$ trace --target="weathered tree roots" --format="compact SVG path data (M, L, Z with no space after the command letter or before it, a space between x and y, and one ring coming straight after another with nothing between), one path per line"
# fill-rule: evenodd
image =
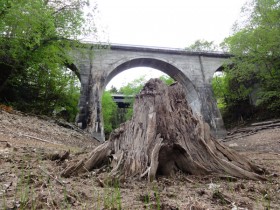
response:
M112 168L110 176L118 178L122 178L137 177L142 178L147 176L150 181L159 175L172 175L177 171L181 171L187 174L199 175L214 174L225 174L236 177L256 180L265 179L259 174L264 173L262 169L254 165L248 160L215 140L210 134L210 129L208 124L204 123L201 118L194 115L186 100L185 93L183 87L177 83L170 86L167 86L157 79L151 79L145 86L135 101L133 118L129 121L123 124L117 129L113 131L108 141L94 149L87 158L74 165L69 167L62 172L62 176L67 177L83 172L98 168L105 164L110 164Z

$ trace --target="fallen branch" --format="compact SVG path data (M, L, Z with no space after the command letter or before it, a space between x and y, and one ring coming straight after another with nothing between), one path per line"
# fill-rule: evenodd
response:
M249 132L251 133L247 133L242 135L235 135L227 137L221 141L224 141L222 142L232 141L232 140L241 138L256 134L258 132Z
M121 151L119 159L115 168L114 167L110 173L110 176L114 176L117 172L121 164L123 157L124 152L122 151Z
M25 134L17 133L12 131L5 126L4 125L0 125L3 127L7 130L15 135L19 136L20 137L25 137L33 139L44 142L57 145L64 145L62 144L61 144L49 141L33 136ZM4 131L2 130L1 130L2 132Z
M25 134L19 134L19 136L21 136L33 139L44 142L57 145L64 145L59 143L49 141L36 137Z
M265 121L256 123L252 123L251 126L255 126L268 125L279 123L280 123L280 119L276 119L276 120Z
M74 174L81 169L85 170L83 171L88 171L88 169L84 167L85 163L85 160L83 159L81 160L75 165L69 167L64 170L61 174L61 176L67 178Z
M103 165L101 168L97 169L96 169L91 173L94 175L96 175L102 172L107 166L108 165ZM88 171L88 170L87 169L87 171Z
M0 142L3 143L8 143L8 141L3 141L1 140Z
M221 180L225 180L229 182L235 182L239 180L236 178L236 177L224 175L220 175L219 177Z
M53 176L48 172L45 170L40 166L39 165L39 169L49 176L51 178L58 182L60 185L65 186L65 184L61 181L57 179L57 178Z
M62 127L73 130L82 134L86 134L86 132L78 127L70 123L64 121L58 120L56 118L55 122L56 124Z
M102 180L98 178L97 177L97 181L100 187L104 188L105 186L104 182Z
M145 171L145 172L140 175L140 178L142 178L147 174L149 173L150 169L150 167L148 167Z
M195 182L190 179L186 177L184 177L184 180L190 182L188 183L193 183Z
M242 138L248 136L253 135L262 130L275 128L279 128L280 126L279 120L274 120L276 121L268 121L251 124L253 125L251 127L241 128L237 130L231 132L221 141L225 142L240 138Z

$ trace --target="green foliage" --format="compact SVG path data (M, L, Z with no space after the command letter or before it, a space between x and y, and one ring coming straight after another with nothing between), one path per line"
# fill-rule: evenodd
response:
M73 120L77 111L77 99L79 94L77 80L72 74L68 72L64 66L71 64L72 58L68 53L76 42L78 36L85 36L90 33L94 32L94 28L83 13L84 7L88 5L88 1L84 0L49 1L47 0L0 0L0 67L1 71L0 86L0 99L5 102L11 103L19 109L48 115L62 111L66 111L68 120Z
M211 41L210 42L205 40L196 40L195 43L194 43L189 46L185 48L185 50L194 51L215 51L219 48L213 43L215 42Z
M280 13L280 7L279 2L272 0L252 0L250 4L245 5L243 12L247 20L235 24L234 34L224 40L223 46L231 52L234 56L231 62L234 64L229 68L225 69L226 75L224 79L226 81L222 86L223 99L226 104L227 114L233 111L244 115L248 114L248 107L255 105L258 110L269 113L280 114L280 87L279 83L280 79L280 27L279 23ZM217 85L214 80L214 93Z
M221 75L217 76L214 76L212 80L212 87L215 97L217 101L218 108L221 109L225 108L226 104L226 100L225 102L226 96L226 90L227 92L226 83L226 79L225 75Z
M166 75L163 75L158 78L163 81L166 85L170 85L174 83L176 81L174 79Z
M67 120L67 121L74 122L78 112L78 103L80 96L80 83L78 79L74 73L72 72L60 72L62 73L60 79L57 79L57 83L55 86L55 90L57 90L56 94L59 96L55 101L54 112L59 116ZM56 74L56 78L61 74ZM47 106L45 107L49 107L49 103L45 105ZM46 98L43 99L46 101ZM54 90L53 93L55 93Z
M139 93L140 93L140 92L144 85L147 81L146 82L145 76L142 76L137 79L136 79L131 82L130 82L125 86L121 87L119 92L120 92L125 95L128 96L134 96Z
M144 85L147 81L146 82L145 76L142 76L137 79L136 79L129 83L127 85L120 88L119 92L125 95L126 96L126 100L129 104L130 102L130 107L128 108L126 113L125 115L125 119L128 120L132 118L133 112L133 105L135 98L136 95L140 92Z
M82 10L86 3L86 1L65 1L62 3L50 1L36 0L31 1L25 0L16 1L8 0L0 0L1 9L0 36L0 61L14 70L18 70L23 71L30 67L39 71L42 65L47 68L51 68L58 64L64 65L65 63L70 61L70 57L64 53L72 46L67 39L74 39L81 35L86 34L90 31L83 30L83 21L85 21Z
M104 133L108 135L112 130L116 128L114 125L114 120L116 116L117 112L117 106L115 102L114 102L111 94L109 91L105 91L102 96L102 110L104 125Z
M223 74L218 76L214 76L212 80L212 87L214 94L216 98L218 107L222 113L224 121L227 127L230 127L234 123L249 117L252 115L252 107L249 102L249 95L252 91L252 89L248 88L244 85L247 82L241 83L235 79L237 78L231 76L233 75L227 73L223 73Z
M71 71L59 68L54 69L48 69L45 71L37 71L33 69L29 69L28 71L25 71L10 79L7 85L10 88L5 89L2 93L4 99L10 103L14 107L19 110L27 112L32 112L37 114L52 115L56 115L64 118L69 121L74 121L78 110L78 101L80 94L79 82L76 76Z

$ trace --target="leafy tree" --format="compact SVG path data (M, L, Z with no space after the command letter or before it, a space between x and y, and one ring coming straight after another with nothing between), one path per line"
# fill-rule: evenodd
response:
M131 118L133 114L133 105L135 98L136 95L140 92L144 85L147 81L145 78L145 74L137 79L133 80L133 81L128 83L127 85L120 88L119 92L125 95L127 103L130 103L130 107L126 109L128 110L127 111L125 115L125 119L127 120L131 119Z
M66 53L73 44L67 39L77 39L78 36L84 35L92 31L92 26L86 30L82 27L85 20L83 13L83 9L87 2L83 0L65 1L37 0L30 1L28 0L0 0L0 15L1 19L0 26L0 63L4 68L0 68L5 77L1 77L0 89L4 87L3 86L11 74L17 74L30 68L40 71L44 68L55 68L58 64L63 65L71 63L71 58Z
M194 51L216 51L218 48L214 43L213 41L209 41L211 42L204 40L196 40L194 43L189 46L185 48L185 50Z
M145 79L145 75L140 76L138 79L136 79L131 82L130 82L126 85L122 87L121 87L119 92L120 92L125 95L130 96L134 95L134 96L140 92L147 80Z
M102 99L102 110L104 125L104 129L105 135L108 135L112 130L116 128L116 125L114 125L115 117L116 119L117 106L115 102L114 102L111 94L109 91L105 91L103 94Z
M83 8L88 5L88 1L84 0L68 0L64 1L46 0L0 0L0 67L1 71L0 84L0 95L3 102L9 100L22 100L22 104L18 101L17 107L24 109L24 104L29 104L28 107L34 106L34 110L48 114L60 109L74 110L74 103L68 97L77 98L77 82L70 73L65 70L65 66L69 66L72 62L72 58L67 52L75 45L78 37L94 32L93 26L83 13ZM12 91L12 95L6 94Z
M213 77L212 82L212 87L215 97L217 101L218 108L221 109L225 108L226 104L226 94L227 89L226 78L228 78L224 75L217 75Z
M237 103L246 99L248 103L254 89L257 94L254 104L255 103L260 109L273 111L274 113L280 113L280 49L280 27L279 23L280 13L280 6L278 1L274 0L253 0L242 9L248 18L248 20L235 24L234 33L233 35L225 39L224 45L227 47L234 56L232 59L234 66L227 71L227 76L231 78L232 82L231 90L235 90L236 94L230 95L233 102Z
M76 75L75 75L69 70L58 68L45 71L38 71L31 69L10 79L8 83L7 89L2 92L2 98L9 102L9 104L19 110L27 112L32 112L37 114L52 115L57 115L69 121L74 121L76 115L78 110L78 100L80 95L80 91L79 82Z
M214 94L216 98L218 107L222 113L223 117L226 127L230 127L236 124L236 122L241 121L250 117L254 111L252 105L250 105L250 99L248 96L252 90L246 86L246 82L241 83L234 77L232 77L232 74L224 73L222 75L216 76L212 79L212 86ZM247 81L249 85L250 81Z
M118 89L114 86L112 85L109 91L110 93L117 94L118 93Z

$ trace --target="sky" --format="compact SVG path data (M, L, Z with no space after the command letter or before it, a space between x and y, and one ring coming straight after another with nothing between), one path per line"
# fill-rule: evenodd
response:
M98 41L122 44L141 45L176 48L184 48L190 45L199 39L209 41L213 41L217 44L221 43L223 39L231 34L234 22L239 18L241 7L245 4L246 0L95 0L97 7L97 12L95 21L98 32ZM125 71L119 74L111 80L107 87L114 85L118 88L128 82L144 74L148 77L157 77L163 73L154 71L148 68L138 68Z

